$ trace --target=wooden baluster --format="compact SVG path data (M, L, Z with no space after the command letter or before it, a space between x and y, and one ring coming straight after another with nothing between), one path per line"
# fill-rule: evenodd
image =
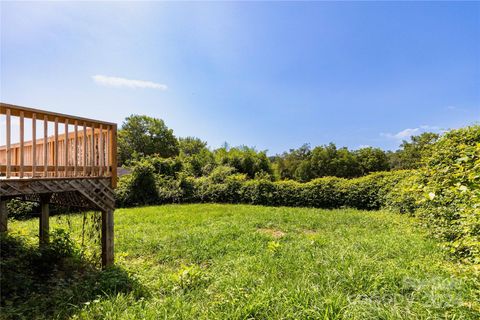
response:
M24 174L24 155L25 157L24 150L24 113L22 110L20 113L20 150L19 148L20 156L20 178L23 178Z
M115 188L117 184L117 126L113 124L110 140L111 141L110 146L111 164L112 162L111 183L113 188Z
M58 117L55 117L54 136L54 177L58 177L58 159L59 161L58 154L59 150L58 143Z
M87 174L87 127L85 121L83 124L83 151L82 149L83 157L83 176L86 176Z
M110 137L111 131L110 126L107 127L105 143L106 143L105 149L106 157L105 164L106 162L106 175L109 176L110 172L111 159L110 158Z
M68 124L69 123L68 119L65 119L65 136L64 140L65 140L64 144L65 150L64 149L65 156L64 154L65 161L64 166L65 164L64 171L64 176L66 177L68 176L68 172L69 154L69 137L68 133L69 129Z
M79 154L78 145L78 122L79 121L75 120L74 125L74 176L77 177L78 175L78 167L77 169L78 163L78 152Z
M95 148L94 137L95 129L93 125L92 124L91 131L91 157L90 161L91 163L91 170L90 175L93 176L94 176L95 172L94 168L95 164Z
M44 177L47 177L48 175L48 118L45 114L44 119L44 127L43 150L43 155L44 173Z
M11 145L11 110L7 108L6 113L6 156L7 160L6 167L6 177L10 179L11 173L11 152L12 154Z
M103 175L104 157L104 152L103 133L103 126L104 125L100 124L99 143L99 167L100 165L99 172L99 176L101 176Z
M32 163L31 161L32 167L32 177L35 177L36 171L36 115L34 112L32 115Z

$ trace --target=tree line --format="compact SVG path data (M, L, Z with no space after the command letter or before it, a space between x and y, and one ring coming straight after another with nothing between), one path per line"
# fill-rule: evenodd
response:
M231 147L226 144L219 148L213 150L208 147L207 142L195 137L176 137L172 129L168 128L163 120L143 115L131 115L125 119L118 133L118 154L120 164L127 166L145 157L154 157L158 158L155 162L161 167L160 171L170 176L180 173L195 177L208 176L213 174L222 176L236 173L245 174L247 178L253 179L259 177L274 180L293 180L301 182L307 182L320 177L331 176L347 178L351 178L363 176L373 172L406 169L415 169L422 165L422 158L430 152L431 146L438 140L439 135L435 133L423 133L417 136L412 136L409 141L404 140L397 151L385 151L379 148L366 147L355 150L350 150L345 147L338 147L333 143L312 148L308 144L268 158L266 151L259 151L254 148L245 146Z

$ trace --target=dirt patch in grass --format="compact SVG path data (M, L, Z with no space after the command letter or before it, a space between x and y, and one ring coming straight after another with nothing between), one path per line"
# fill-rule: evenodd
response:
M316 235L318 232L316 230L306 229L301 231L303 232L302 233L306 235Z
M257 232L271 236L274 238L280 238L284 236L285 236L286 233L278 229L266 228L260 228L256 230L258 231Z

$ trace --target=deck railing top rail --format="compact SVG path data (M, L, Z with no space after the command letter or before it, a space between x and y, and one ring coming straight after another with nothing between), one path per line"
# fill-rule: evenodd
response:
M5 116L5 121L0 122L0 141L5 141L5 145L0 146L0 179L31 178L46 178L50 179L61 178L111 177L112 186L116 186L117 170L117 125L113 123L30 108L0 102L0 116ZM12 118L18 118L19 128L16 143L12 143ZM31 129L25 127L25 119L31 120ZM25 142L26 132L32 138Z
M25 118L32 118L33 114L36 114L36 119L41 119L43 120L46 115L48 121L54 122L57 117L59 122L64 123L67 118L71 124L73 121L77 121L80 123L86 123L86 125L90 127L94 126L97 127L101 124L105 126L115 126L118 124L114 123L108 122L75 116L59 113L42 110L10 104L0 102L0 114L6 114L6 109L11 109L11 116L15 116L20 117L21 112L23 112Z

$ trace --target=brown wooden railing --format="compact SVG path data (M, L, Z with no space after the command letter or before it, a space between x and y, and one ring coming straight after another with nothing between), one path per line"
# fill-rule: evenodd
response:
M5 135L5 145L0 146L0 179L25 178L49 178L111 177L112 187L116 187L117 169L117 124L78 117L8 104L0 102L0 115L5 115L5 121L0 124L0 136ZM12 124L16 119L19 124L19 132L18 143L12 143ZM31 122L31 129L25 129L26 118ZM26 132L30 133L31 139L25 141ZM38 129L43 126L40 136L38 136ZM54 130L54 134L49 134L49 128Z

